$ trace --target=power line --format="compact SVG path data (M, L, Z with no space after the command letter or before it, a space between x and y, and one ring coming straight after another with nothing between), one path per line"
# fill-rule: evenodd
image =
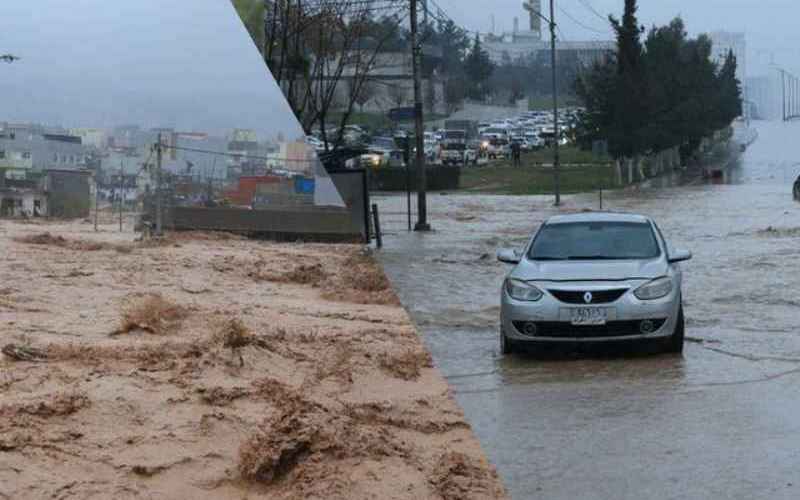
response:
M610 29L609 27L609 31L605 31L599 30L588 25L580 21L570 14L562 7L559 4L558 8L561 13L573 22L586 30L599 34L605 35L609 34Z
M608 22L608 18L599 13L589 2L589 0L579 0L580 3L590 12L601 20L605 22Z

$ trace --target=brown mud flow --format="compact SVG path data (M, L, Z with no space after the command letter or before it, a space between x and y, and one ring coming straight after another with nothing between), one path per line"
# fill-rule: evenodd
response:
M504 489L407 316L372 257L348 245L270 244L208 234L179 235L156 244L143 244L107 229L95 234L90 224L67 222L23 224L4 221L0 223L0 243L4 257L0 274L0 498L430 498L505 498Z

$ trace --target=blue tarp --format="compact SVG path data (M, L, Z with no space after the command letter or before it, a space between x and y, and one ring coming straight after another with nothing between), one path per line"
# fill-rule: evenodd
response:
M294 178L294 188L296 193L301 194L314 194L315 188L315 179L311 178L301 177L299 176Z

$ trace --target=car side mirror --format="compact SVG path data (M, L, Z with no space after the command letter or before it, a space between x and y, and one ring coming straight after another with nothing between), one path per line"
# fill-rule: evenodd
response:
M501 249L497 251L497 257L498 261L508 264L518 264L521 260L520 254L517 250L511 249Z
M669 259L669 263L676 263L691 260L692 258L692 253L687 250L678 249L670 254Z

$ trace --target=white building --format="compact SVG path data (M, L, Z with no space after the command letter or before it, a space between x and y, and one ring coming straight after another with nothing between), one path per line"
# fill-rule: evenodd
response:
M500 35L490 34L483 35L483 47L495 64L502 64L530 58L544 58L545 62L549 63L551 48L549 37L545 37L542 30L543 26L540 15L542 7L542 0L528 0L522 7L529 12L528 30L519 30L519 21L515 17L514 30ZM556 57L574 56L573 60L577 61L581 66L589 66L594 63L605 60L608 56L616 50L616 41L576 41L572 42L556 41Z
M107 135L105 130L97 128L74 128L70 130L70 135L80 137L83 145L97 149L103 149L107 143Z
M38 126L6 125L0 126L0 168L4 168L6 177L24 179L30 170L61 169L71 170L84 168L86 164L88 149L83 145L80 137L65 134L60 130L50 131Z

